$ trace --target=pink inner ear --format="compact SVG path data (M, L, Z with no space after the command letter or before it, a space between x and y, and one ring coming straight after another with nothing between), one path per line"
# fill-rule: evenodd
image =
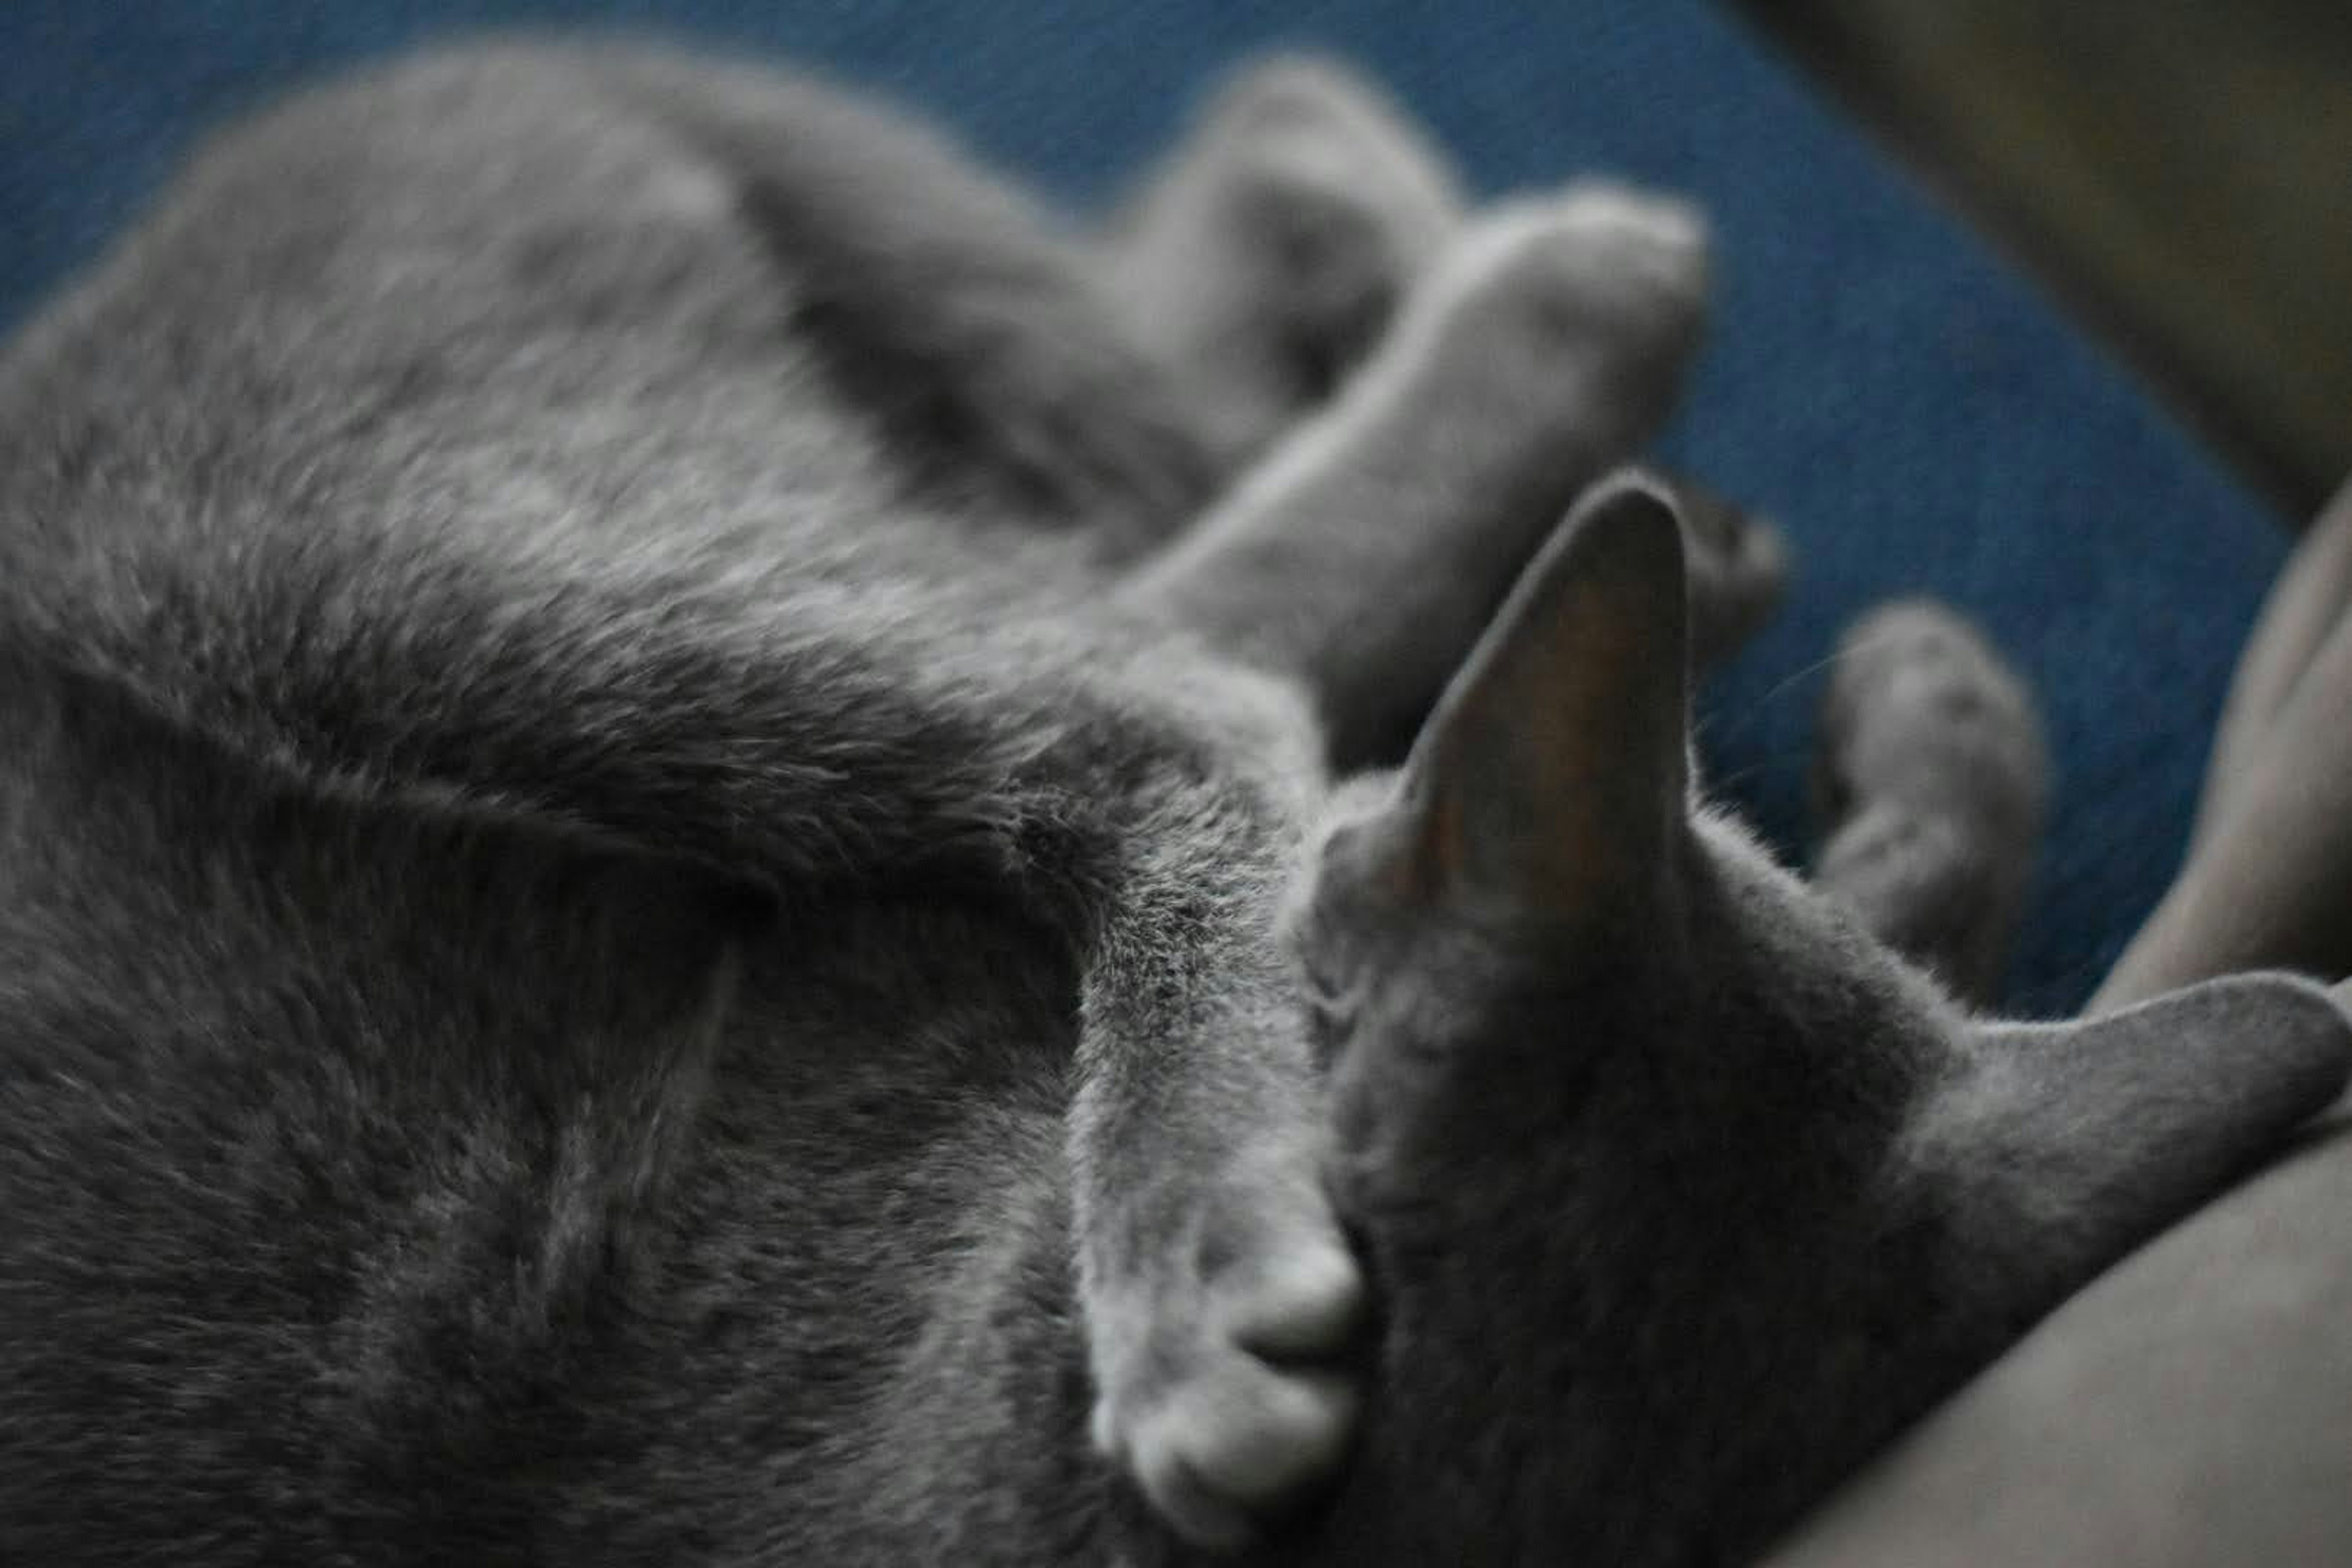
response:
M1428 895L1447 883L1457 882L1468 873L1469 838L1459 797L1451 792L1442 792L1428 803L1422 833L1413 839L1413 852L1407 858L1414 874L1415 890Z
M1448 887L1483 900L1568 913L1640 878L1686 791L1685 591L1679 522L1666 499L1642 483L1622 480L1598 487L1559 530L1520 582L1433 716L1409 765L1412 853L1436 882L1424 896Z

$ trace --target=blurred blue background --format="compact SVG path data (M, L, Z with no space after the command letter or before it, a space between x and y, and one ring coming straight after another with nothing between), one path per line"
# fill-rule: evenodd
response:
M1170 138L1205 82L1255 48L1304 43L1344 55L1385 81L1487 193L1599 169L1696 195L1713 216L1719 250L1717 329L1688 405L1664 444L1670 459L1787 527L1799 556L1783 618L1703 697L1703 743L1718 787L1744 803L1793 860L1805 852L1804 768L1823 660L1846 620L1890 594L1933 592L1979 617L2043 695L2059 774L2053 822L2011 977L2012 1005L2051 1014L2076 1005L2168 880L2184 840L2206 745L2234 656L2289 540L2267 514L1993 255L1913 188L1736 21L1696 0L1132 0L1092 6L1066 0L677 0L664 5L418 0L9 0L0 21L0 324L14 325L130 219L204 128L333 67L466 29L585 22L648 27L726 48L792 56L918 106L1049 193L1081 207L1103 203Z

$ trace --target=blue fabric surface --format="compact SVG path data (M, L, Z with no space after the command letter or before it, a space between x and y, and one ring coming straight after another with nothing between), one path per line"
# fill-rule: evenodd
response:
M1719 324L1693 398L1664 446L1673 460L1785 523L1800 554L1784 618L1704 695L1704 745L1716 776L1793 857L1802 853L1804 767L1823 658L1845 621L1886 595L1931 591L1974 613L2031 675L2045 700L2060 775L2053 825L2010 990L2021 1009L2056 1013L2076 1005L2163 888L2184 839L2206 744L2235 652L2288 542L2273 521L1985 249L1909 186L1738 25L1695 0L1605 0L1540 6L1510 0L1145 0L1091 6L1070 0L677 0L667 5L501 0L11 0L0 25L0 322L12 323L133 215L199 129L332 66L469 27L586 21L647 26L718 44L793 55L918 104L1055 195L1096 203L1167 140L1202 81L1254 47L1307 43L1349 56L1389 83L1489 192L1599 168L1695 194L1712 213L1721 253Z

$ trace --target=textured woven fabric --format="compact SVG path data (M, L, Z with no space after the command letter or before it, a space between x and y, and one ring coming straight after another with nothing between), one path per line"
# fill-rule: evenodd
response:
M1793 858L1802 857L1804 777L1822 661L1845 621L1881 596L1929 591L1978 616L2042 693L2060 773L2053 825L2010 988L2018 1007L2059 1012L2078 1002L2161 889L2180 850L2209 735L2235 653L2287 542L2280 528L1996 258L1909 185L1735 23L1696 0L1601 0L1537 6L1519 0L675 0L667 5L456 0L11 0L0 27L0 321L14 322L130 217L199 129L335 65L468 28L596 22L647 26L721 45L791 55L916 103L1048 191L1080 205L1098 202L1169 137L1202 81L1248 51L1277 42L1313 45L1349 57L1386 81L1490 193L1600 169L1695 194L1713 215L1720 250L1718 331L1664 454L1731 496L1772 512L1793 535L1798 574L1783 619L1703 695L1703 747L1718 786L1745 803Z

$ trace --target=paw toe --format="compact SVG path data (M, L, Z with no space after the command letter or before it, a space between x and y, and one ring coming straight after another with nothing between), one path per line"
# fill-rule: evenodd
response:
M1586 238L1606 236L1632 246L1643 246L1665 254L1699 254L1707 244L1707 227L1702 210L1685 199L1602 180L1588 180L1570 186L1553 206L1559 220Z
M1331 1472L1343 1458L1360 1400L1354 1380L1336 1373L1284 1373L1247 1355L1237 1355L1190 1382L1138 1426L1126 1451L1136 1479L1157 1508L1184 1536L1202 1545L1231 1546L1250 1539L1259 1520Z
M1471 232L1458 268L1458 296L1473 311L1493 316L1495 329L1559 347L1582 343L1612 345L1637 362L1664 352L1692 333L1704 311L1707 280L1706 226L1696 209L1681 201L1611 185L1585 184L1556 197L1513 204L1496 211Z
M1261 1268L1248 1290L1237 1294L1230 1308L1229 1326L1234 1341L1244 1348L1276 1362L1333 1355L1345 1348L1360 1325L1367 1303L1362 1272L1351 1256L1335 1240L1324 1240L1290 1249Z

